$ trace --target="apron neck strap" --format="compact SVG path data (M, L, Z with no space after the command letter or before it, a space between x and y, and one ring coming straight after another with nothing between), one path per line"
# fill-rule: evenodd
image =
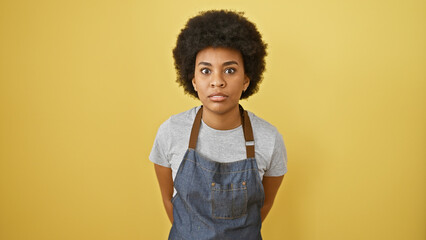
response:
M241 115L241 118L243 129L245 141L247 158L255 158L254 139L253 132L249 116L247 110L246 112L240 104L239 107ZM200 127L201 123L202 114L203 110L203 106L201 106L197 113L192 127L189 144L189 148L193 149L195 150L197 142Z

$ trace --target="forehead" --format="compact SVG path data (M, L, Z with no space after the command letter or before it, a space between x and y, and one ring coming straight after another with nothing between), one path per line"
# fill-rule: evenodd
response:
M241 53L237 50L232 48L218 47L208 47L201 50L197 53L196 59L196 63L203 62L215 63L219 63L229 61L234 61L241 62L243 61Z

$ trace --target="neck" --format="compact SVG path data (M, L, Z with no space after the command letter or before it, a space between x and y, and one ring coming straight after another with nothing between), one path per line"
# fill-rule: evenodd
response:
M241 125L241 117L240 112L238 104L236 107L224 113L218 114L210 111L206 108L203 109L202 120L203 118L204 123L208 125L210 127L219 130L228 130L233 129Z

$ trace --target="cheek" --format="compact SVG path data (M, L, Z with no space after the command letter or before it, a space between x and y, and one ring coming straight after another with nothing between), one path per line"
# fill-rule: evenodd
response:
M198 80L198 82L196 79L196 86L197 92L199 96L200 97L201 97L205 96L208 90L208 85L206 85L206 81L202 81Z
M239 79L234 79L234 81L229 81L228 83L228 87L232 88L234 92L235 91L239 91L244 89L244 79L242 78L237 78Z

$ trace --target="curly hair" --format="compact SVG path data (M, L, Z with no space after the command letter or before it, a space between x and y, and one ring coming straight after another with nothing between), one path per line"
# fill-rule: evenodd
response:
M178 36L176 46L173 50L174 63L177 74L177 83L184 88L185 93L198 98L197 92L193 89L192 80L194 76L195 62L197 53L207 47L226 47L239 50L243 58L245 73L250 79L249 87L242 94L241 99L247 98L258 91L260 83L263 77L262 75L265 70L265 60L267 44L262 39L261 35L254 24L244 17L244 12L238 12L226 10L211 10L205 11L194 17L190 18Z

